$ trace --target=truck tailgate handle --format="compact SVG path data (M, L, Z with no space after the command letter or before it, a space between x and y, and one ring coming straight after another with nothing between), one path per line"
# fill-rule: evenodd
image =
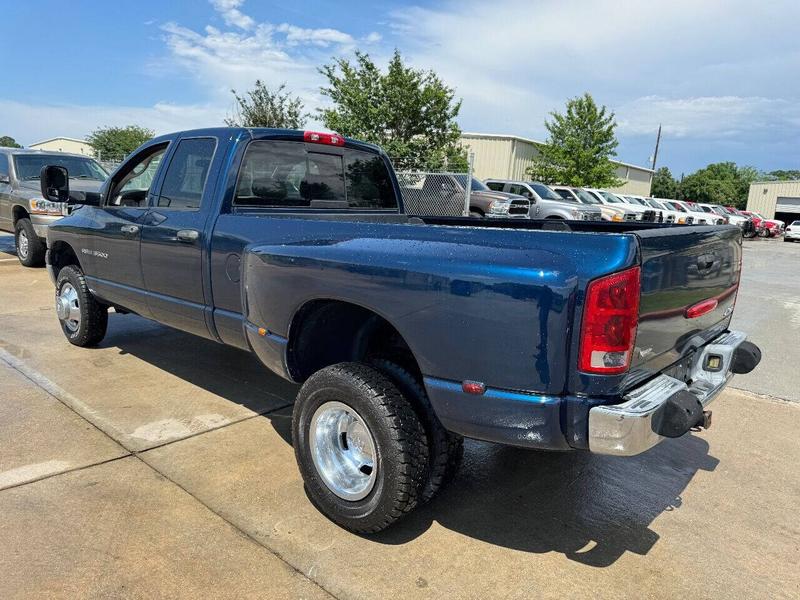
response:
M176 234L177 239L182 242L191 243L196 242L199 238L199 233L197 230L188 229L184 230L179 230Z

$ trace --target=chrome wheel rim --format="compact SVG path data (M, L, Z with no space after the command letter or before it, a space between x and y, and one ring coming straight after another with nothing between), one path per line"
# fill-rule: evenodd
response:
M27 257L29 248L29 241L26 233L24 230L20 230L18 234L18 246L17 250L20 257L25 258Z
M77 331L80 326L81 316L80 312L79 297L77 292L70 282L65 282L56 297L56 310L59 319L69 331Z
M340 498L351 501L361 500L368 495L373 488L376 480L377 468L376 453L374 439L365 422L356 411L349 406L337 401L330 401L322 404L315 412L311 420L309 437L312 458L317 471L327 487Z

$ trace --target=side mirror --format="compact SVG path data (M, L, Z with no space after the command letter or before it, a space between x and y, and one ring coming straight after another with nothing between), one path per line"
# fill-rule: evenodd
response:
M47 200L54 202L68 202L69 198L69 180L68 171L64 166L50 165L45 165L40 172L40 185L42 196Z
M10 184L10 176L8 175L0 175L0 184Z

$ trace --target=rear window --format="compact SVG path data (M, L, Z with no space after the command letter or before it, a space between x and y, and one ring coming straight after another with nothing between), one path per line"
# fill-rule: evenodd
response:
M255 141L248 146L239 175L234 203L238 206L284 208L383 209L394 209L398 205L389 173L381 157L367 152L349 149L337 149L333 152L319 152L307 150L304 143L281 141Z

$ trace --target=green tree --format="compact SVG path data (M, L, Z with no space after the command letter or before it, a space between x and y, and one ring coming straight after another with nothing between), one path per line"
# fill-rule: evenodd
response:
M653 175L651 190L651 196L659 198L676 199L678 190L678 184L667 167L660 167Z
M16 142L15 138L8 136L0 136L0 147L15 148L21 148L22 146Z
M293 97L290 93L285 91L285 84L281 84L276 90L271 90L260 80L256 80L254 88L241 97L235 90L230 90L235 98L236 105L233 115L224 120L228 126L239 127L262 127L296 129L303 128L309 115L303 112L304 104L298 97Z
M790 180L800 180L800 170L794 169L788 170L777 170L762 174L762 179L771 181Z
M567 100L565 113L551 112L552 120L544 122L549 135L546 145L540 148L540 154L528 170L529 174L548 183L557 183L585 187L612 187L622 184L616 176L616 165L609 159L616 155L615 149L618 145L615 135L616 123L614 113L608 111L605 106L598 107L591 95L587 93L580 97Z
M723 162L710 164L684 178L680 185L679 196L684 199L700 202L718 204L733 204L741 209L746 205L750 184L761 177L759 171L753 167L747 166L738 167L734 162Z
M112 160L120 160L132 152L138 147L153 137L155 133L151 130L137 125L130 125L123 127L107 127L95 129L85 140L92 145L97 157Z
M378 144L403 167L432 168L447 167L454 170L466 169L466 151L458 144L461 132L455 120L460 110L461 102L454 99L454 90L446 85L433 71L416 70L404 64L400 53L396 50L385 73L364 52L356 52L354 64L342 57L319 69L329 84L320 91L331 100L332 106L319 110L324 126L343 135Z

